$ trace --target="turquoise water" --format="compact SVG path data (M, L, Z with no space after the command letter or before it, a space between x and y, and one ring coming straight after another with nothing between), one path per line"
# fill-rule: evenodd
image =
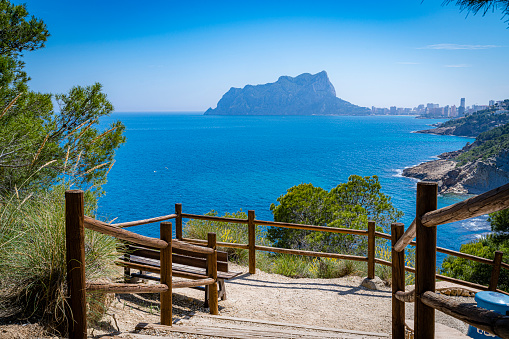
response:
M405 116L370 116L366 117L310 116L206 116L194 114L151 114L115 113L110 119L120 119L126 126L127 141L118 152L106 186L107 195L100 200L99 215L121 222L173 213L175 203L182 203L184 213L203 214L213 209L220 213L254 209L258 219L273 220L269 206L290 187L302 183L308 183L328 189L348 180L348 175L379 176L384 193L392 196L394 205L406 214L402 221L407 225L414 219L416 181L400 176L402 169L434 158L437 154L458 149L474 139L411 133L441 120L423 120ZM441 226L438 231L438 245L456 250L462 244L489 230L485 216L472 220ZM159 236L159 226L155 224L131 228L136 232L151 236ZM440 207L465 199L465 196L443 196L438 198Z

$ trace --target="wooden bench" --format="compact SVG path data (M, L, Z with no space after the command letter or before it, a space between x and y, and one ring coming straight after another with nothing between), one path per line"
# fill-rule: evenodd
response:
M143 279L159 281L160 277L154 275L150 275L144 272L160 274L160 250L138 246L128 245L126 253L122 259L116 262L119 266L124 266L125 270L126 279L131 282L138 279ZM206 259L207 255L177 248L172 248L172 276L192 279L203 279L208 277L206 272L207 266ZM226 291L224 281L231 279L241 274L241 272L230 272L228 269L228 256L227 252L221 251L217 251L217 257L218 297L222 300L226 300ZM208 307L208 286L198 286L191 288L205 290L205 307ZM140 273L133 273L130 269L136 269Z

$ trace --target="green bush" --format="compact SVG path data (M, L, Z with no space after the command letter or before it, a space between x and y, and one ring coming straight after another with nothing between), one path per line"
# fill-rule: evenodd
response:
M485 264L476 262L469 260L451 256L447 256L442 265L441 273L447 276L488 286L491 278L492 266ZM480 239L461 246L460 252L470 254L489 259L494 259L494 251L500 251L504 252L503 262L509 263L509 237L503 235L491 234ZM509 293L509 271L505 269L501 269L499 279L498 288Z
M64 185L57 185L50 191L43 192L22 199L15 195L0 201L0 289L1 293L0 304L4 311L17 318L28 318L44 322L54 329L65 332L66 285L65 212ZM116 239L96 232L85 230L85 251L86 277L87 281L99 279L112 279L118 271L113 262L120 255L117 251L119 243ZM85 202L95 201L94 195L88 191L85 195ZM93 215L94 204L86 204L86 214Z

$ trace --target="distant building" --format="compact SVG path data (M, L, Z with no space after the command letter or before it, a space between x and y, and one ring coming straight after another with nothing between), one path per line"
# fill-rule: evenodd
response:
M495 101L493 100L489 100L489 106L494 106L495 105Z
M395 106L391 106L390 109L390 114L392 115L396 115L397 113L397 107Z
M450 113L451 115L449 116L453 117L457 117L458 115L457 107L454 105L452 106L451 107Z
M465 108L466 110L465 103L465 98L461 98L460 103L460 107L458 109L458 116L463 116L465 113Z

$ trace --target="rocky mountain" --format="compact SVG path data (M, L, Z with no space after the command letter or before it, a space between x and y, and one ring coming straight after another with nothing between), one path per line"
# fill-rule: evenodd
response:
M358 106L336 97L336 92L325 71L313 75L306 72L296 77L282 76L275 82L261 85L248 85L243 88L231 88L220 100L215 109L209 108L204 115L368 115L371 111L367 108Z

